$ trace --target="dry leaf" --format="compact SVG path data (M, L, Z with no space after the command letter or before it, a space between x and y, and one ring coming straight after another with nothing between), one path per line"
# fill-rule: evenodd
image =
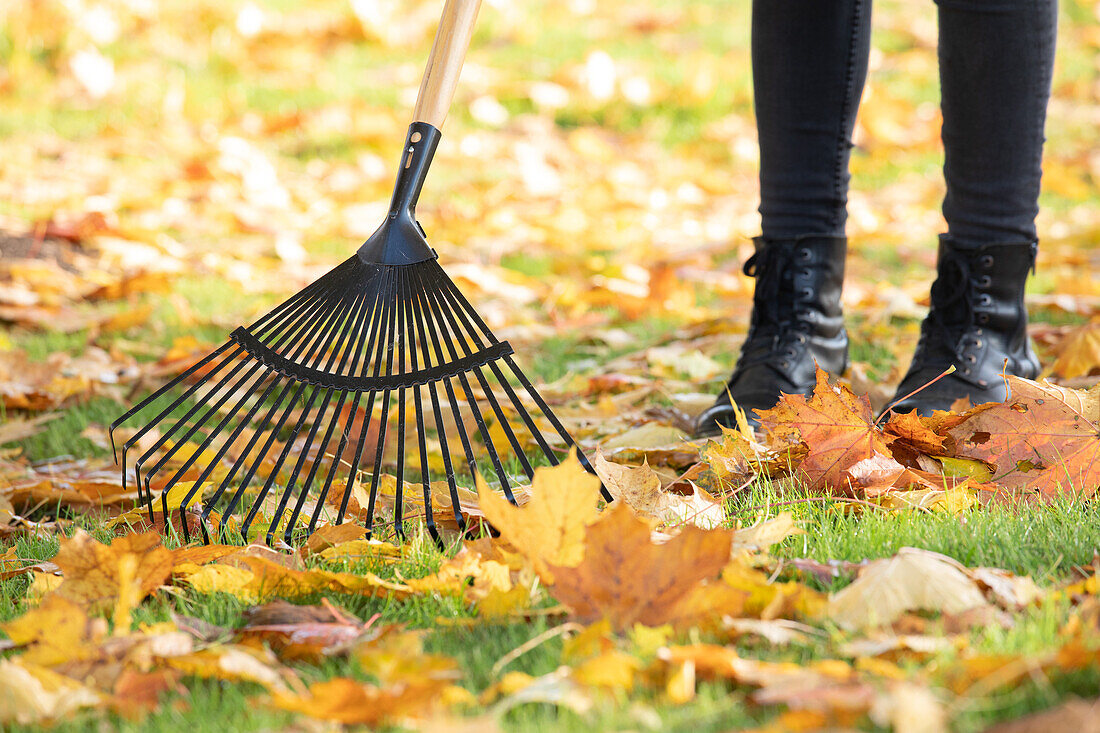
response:
M857 397L845 387L829 385L827 374L818 367L816 387L810 400L802 395L783 395L775 407L760 413L761 426L777 444L793 445L800 443L807 448L797 468L811 490L826 490L836 493L846 493L852 490L853 478L848 471L865 459L892 459L888 444L894 439L884 434L873 422L871 406L866 397Z
M130 535L114 539L110 545L103 545L79 528L71 538L62 538L58 552L53 560L62 571L64 580L55 592L96 613L111 609L121 601L131 606L152 593L167 580L172 571L173 558L171 552L163 547L159 536L152 533Z
M347 725L366 725L375 726L395 723L407 718L418 718L428 716L435 707L443 685L436 681L426 680L387 687L378 687L347 678L338 677L326 681L314 683L305 694L276 693L271 703L277 708L306 715L314 718L333 721Z
M0 722L27 725L41 724L61 719L81 708L98 706L104 700L98 693L76 681L53 672L47 669L24 663L20 660L0 659Z
M547 584L555 582L550 565L573 567L582 559L585 527L596 518L600 482L598 478L586 472L574 456L558 466L538 468L535 472L528 503L521 507L515 507L494 492L479 478L479 500L487 518L503 537L532 562L536 570Z
M862 568L857 579L829 599L827 610L829 617L842 628L852 629L889 624L906 611L921 610L950 613L959 613L976 607L985 606L986 602L975 582L969 578L961 565L947 556L913 548L903 548L893 557L875 561Z
M628 505L617 503L603 513L585 532L583 561L574 568L551 566L557 581L550 591L555 598L571 607L578 618L586 620L608 619L614 629L626 629L638 623L648 626L711 617L719 610L716 606L725 603L734 611L742 595L718 584L713 591L705 591L701 581L716 576L728 559L731 531L703 530L690 526L664 544L653 545L650 526L635 515Z
M998 484L1017 490L1032 490L1049 499L1066 493L1082 497L1091 497L1100 485L1100 418L1087 395L1058 393L1039 384L1016 378L1010 382L1013 396L1007 401L976 413L949 431L961 455L980 459L993 465Z

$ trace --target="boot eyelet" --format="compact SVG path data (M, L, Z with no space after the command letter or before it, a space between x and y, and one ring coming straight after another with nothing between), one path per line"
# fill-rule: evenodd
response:
M981 257L979 261L980 265L984 268L991 268L994 263L994 259L992 255L987 254Z
M989 315L985 313L978 314L978 322L983 324L988 323L989 319Z
M965 375L970 375L971 373L971 369L969 368L965 368L962 373Z
M976 356L972 354L967 354L965 358L967 362L971 364L975 364L977 360Z
M982 348L983 343L981 339L975 339L973 343L974 348L978 348L978 349Z
M808 288L803 288L801 292L803 297L808 299L813 297L813 289L806 287Z
M992 297L988 294L982 294L979 300L979 303L984 306L988 306L992 304Z
M807 343L807 338L805 334L800 334L798 337L798 343L803 344Z
M812 276L812 272L808 269L803 269L800 273L802 277L804 277L808 278Z
M784 369L788 368L789 366L789 362L785 360L780 362L780 367Z
M803 248L799 250L798 255L801 261L809 261L812 256L811 250Z

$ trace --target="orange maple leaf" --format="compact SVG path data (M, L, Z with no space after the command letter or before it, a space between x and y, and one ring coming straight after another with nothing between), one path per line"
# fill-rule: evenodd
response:
M784 394L774 408L759 412L761 425L769 433L769 442L790 445L801 443L807 449L797 468L810 489L846 493L853 490L853 483L848 475L849 469L864 460L884 458L892 462L889 444L894 438L883 433L873 421L871 407L868 398L857 396L844 386L833 386L828 383L828 375L818 367L816 385L812 397Z
M277 708L307 715L311 717L351 725L378 725L408 717L425 717L434 708L446 684L430 679L388 687L378 687L347 678L339 677L313 684L305 694L276 693L271 703Z
M617 502L586 530L583 561L576 567L551 566L555 579L550 594L570 607L583 620L606 618L615 630L627 629L637 622L649 626L681 623L725 612L738 613L746 594L723 584L703 584L705 580L716 577L729 559L733 532L726 530L703 530L691 525L663 545L653 544L650 524L636 516L628 504Z
M1063 494L1085 497L1092 497L1100 486L1100 413L1090 393L1077 392L1012 377L1010 383L1012 397L1004 403L974 414L948 432L956 441L958 454L983 460L995 465L993 481L1014 491L1034 491L1047 500Z

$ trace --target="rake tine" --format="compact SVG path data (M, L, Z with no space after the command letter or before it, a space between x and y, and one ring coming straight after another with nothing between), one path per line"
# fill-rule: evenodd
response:
M119 426L179 384L221 354L227 349L234 345L233 341L228 341L139 402L112 423L109 429L113 455L115 450L113 433ZM301 305L313 295L317 289L326 285L323 278L290 298L282 304L274 309L257 323L261 324L279 317L285 322L294 315L288 309ZM174 402L172 406L161 413L129 440L128 444L143 435L184 399L185 395ZM242 352L239 346L237 351L228 358L232 358ZM220 371L221 365L213 372Z
M353 323L353 314L359 312L356 306L361 304L363 293L356 293L346 309L331 321L332 326L323 346L319 350L313 366L317 365L326 353L328 358L323 369L327 371L331 369L338 355L337 342L342 342L346 337ZM246 529L253 518L260 503L269 491L307 420L318 395L318 389L313 389L301 414L270 474L245 524ZM287 484L273 516L267 535L267 543L271 544L275 530L293 489L293 478ZM293 475L296 477L301 464L301 456ZM291 532L293 525L288 523L287 533ZM316 431L314 427L310 432L311 437ZM272 438L277 433L278 429L272 433Z
M448 396L448 401L454 418L469 470L472 484L476 486L478 471L476 460L468 434L462 417L451 381L452 377L445 377L442 381ZM430 336L438 365L446 363L440 344L440 334L437 327L437 322L427 295L421 286L419 294L423 307L419 310L425 319L425 330ZM460 505L456 489L452 488L452 501L457 514ZM439 423L440 431L443 432L443 425Z
M387 277L380 273L378 280L370 333L366 349L357 349L353 356L351 373L360 375L370 367L371 355L377 347L381 351L380 329L388 303ZM365 412L366 420L361 427L354 460L349 469L349 475L337 517L337 523L343 522L355 483L358 464L365 439L373 414L374 393L370 392L368 398L368 404ZM342 433L338 448L328 474L323 494L327 494L329 487L346 448L348 440L348 432L346 428ZM355 392L350 415L355 416L361 397L361 392ZM362 372L356 372L361 354L363 358ZM322 504L320 502L314 516L314 522ZM382 308L377 307L378 302L382 302ZM362 346L362 331L359 338ZM375 373L378 369L376 364Z
M340 299L342 306L321 328L314 331L295 351L292 357L296 359L299 354L309 354L311 350L316 352L312 359L308 361L308 366L314 368L320 364L332 342L332 338L353 308L355 302L342 295ZM305 386L305 382L298 381L293 394L255 459L250 465L226 509L227 514L233 512L259 467L265 459L280 432L293 410ZM289 443L284 448L280 460L273 469L241 526L241 536L247 539L248 531L265 498L290 447ZM289 381L261 423L267 425L284 400L291 383ZM241 456L250 455L261 433L255 431ZM237 471L238 460L234 465L231 475Z
M463 296L456 286L439 267L431 270L441 289L455 307L467 330L477 343L481 345L480 339L470 323L471 318L491 343L500 343L477 312ZM550 447L528 411L495 361L488 364L493 371L534 438L552 465L557 465L560 461L556 454ZM568 433L557 420L553 413L522 374L520 381L525 384L529 393L533 393L536 402L569 446L575 445ZM590 472L593 471L582 451L577 450L579 459ZM511 361L511 357L507 357L515 373L519 370Z
M392 328L393 297L391 272L386 270L379 285L382 305L377 323L378 329L376 333L372 333L370 348L364 356L363 371L373 362L373 377L380 376L383 354L386 350ZM376 392L370 391L368 395L367 406L365 412L367 418L360 432L350 467L347 488L341 507L339 517L343 517L353 489L358 479L357 473L373 413ZM385 390L385 401L380 414L380 422L378 430L378 445L376 451L376 462L366 520L367 537L371 535L375 494L385 437L388 427L388 404L389 390Z
M440 407L436 379L427 384L440 443L452 506L453 513L461 531L465 531L466 523L460 508L455 472L452 462L446 430ZM415 314L418 339L423 349L426 367L433 368L443 363L442 355L437 342L435 346L436 360L432 360L432 352L429 348L426 337L427 330L425 325L422 298L416 297L410 305ZM460 417L456 410L455 419L461 433L463 445L469 450L469 445ZM476 467L471 461L471 473L476 482ZM449 384L446 380L442 380L448 388ZM452 393L452 407L454 402Z
M397 472L395 492L394 531L398 537L404 539L403 516L403 485L404 477L406 410L405 386L398 389L398 423L396 432L397 448ZM403 314L396 313L399 309L395 308L397 330L397 343L399 355L399 373L406 374L406 352L408 348L406 341L407 336ZM398 273L398 295L396 303L399 305L405 303L408 296L406 279L407 268L399 268Z
M353 375L357 374L360 357L373 351L381 315L378 305L383 296L383 277L379 268L371 268L363 285L363 292L366 293L373 289L373 299L371 303L369 326L360 320L356 345L351 350L351 363L347 373ZM341 433L341 437L329 469L317 503L311 516L309 531L313 531L319 518L346 447L349 431L345 428ZM340 419L348 396L352 392L343 388L318 453L318 458L325 456L335 429ZM345 487L345 491L336 519L337 523L343 522L352 487L350 481ZM358 410L361 393L355 391L349 415L353 421ZM315 460L306 479L305 486L311 485L320 463L319 459ZM341 372L348 354L347 350L341 359ZM370 333L366 349L362 348L369 329ZM369 415L363 430L369 428Z
M508 478L487 427L465 373L459 372L457 376L477 425L490 458L506 496L512 504L516 504ZM458 354L445 320L439 320L441 326L440 333L452 359L458 359ZM443 310L436 298L436 294L431 288L422 288L434 307L434 313L439 319L443 318ZM460 334L455 334L455 338L459 338ZM470 353L465 346L466 353Z
M307 458L314 439L323 421L335 390L327 387L324 400L317 417L313 423L287 486L286 496L290 495L304 462ZM354 331L359 336L351 335L350 343L358 342L361 347L368 325L362 318L369 299L367 290L363 288L360 293L359 309L348 323L355 323ZM304 486L310 486L338 419L347 391L344 390L337 408L332 418L317 456L312 465ZM292 511L284 539L289 544L291 528L297 523L308 492L303 489L300 493ZM358 358L358 351L354 351L350 345L346 345L341 353L337 373L343 373L349 357L354 353L356 362ZM318 509L311 519L308 531L313 533L317 516L327 496L328 484L318 498ZM376 302L378 295L377 289L374 294ZM347 332L342 338L346 338Z
M378 434L370 492L368 501L366 530L368 538L373 536L374 513L377 497L377 491L381 472L387 434L389 430L388 418L391 389L387 386L383 391ZM384 376L391 376L392 372L394 351L394 330L396 311L395 298L386 303L388 322L386 333L385 352L386 363ZM376 363L375 375L378 376L378 368L381 364L382 342L379 342L379 359ZM357 450L355 465L357 466L362 453ZM365 433L360 440L360 448L365 437Z
M493 411L515 453L528 479L533 479L534 471L519 441L485 377L481 367L477 367L473 371L478 380ZM454 333L460 333L459 318L465 327L465 331L472 339L476 345L480 349L486 346L462 314L454 309L455 304L450 292L446 288L436 287L433 291L442 293L444 298L447 302L440 309ZM474 353L464 340L462 346L467 355Z
M171 460L182 447L186 445L192 435L203 427L209 419L217 413L223 404L240 391L260 369L260 364L253 364L245 374L212 405L208 405L205 413L162 455L145 474L145 491L152 505L151 480L167 462ZM152 446L135 462L135 480L141 485L141 467L148 457L154 455L170 439L174 439L176 431L188 425L187 420L195 409L202 407L202 403L198 403L186 416L178 421ZM162 493L166 494L188 470L202 452L209 446L217 432L217 428L204 438L166 486ZM234 411L249 397L245 394L241 396ZM226 383L222 382L217 388L219 390ZM246 362L241 362L238 367L243 367ZM152 521L152 509L150 508L150 521ZM236 374L236 367L229 376Z
M421 390L421 385L417 384L412 386L414 398L415 417L417 425L418 446L425 511L425 522L430 534L438 546L443 544L435 524L431 496L431 486L427 458L426 435L425 437L426 425L424 417ZM417 354L424 346L422 339L414 324L411 291L407 291L403 300L406 329L408 336L411 365L413 372L419 372L421 368ZM429 365L425 363L425 368Z
M228 341L213 352L174 378L133 407L113 422L109 430L113 454L115 450L113 433L117 427L196 372L225 351L234 345L234 341ZM287 300L258 322L262 323L270 321L272 329L277 325L275 319L279 318L278 324L282 329L312 303L320 302L314 296L328 284L323 278L311 286ZM123 459L124 463L126 450L193 393L209 379L209 375L194 385L123 444ZM208 374L216 374L231 360L240 355L243 350L238 344L236 350ZM125 467L123 467L123 479L125 482Z
M254 361L247 374L243 377L214 404L203 416L154 466L146 476L146 492L151 499L150 480L160 469L189 439L227 400L241 389L251 380L261 365ZM228 418L220 423L202 442L194 453L176 473L165 489L165 493L172 487L227 424ZM194 411L194 407L179 421L152 447L141 456L135 466L136 479L140 481L140 464L150 455L161 447L186 421ZM310 320L298 323L292 332L284 335L283 340L291 338L294 334L319 322L323 314L319 309L310 314ZM250 395L245 393L231 412L230 417L237 412ZM212 394L216 394L227 382L224 377L214 388ZM200 482L196 482L196 486L186 495L186 502L190 502ZM236 432L233 437L218 454L218 461L226 448L236 437ZM261 404L266 397L266 393L260 399ZM209 469L203 473L204 478L209 473ZM236 367L228 377L236 373Z
M127 411L109 425L109 437L111 442L112 452L117 464L117 453L114 438L114 431L126 421L175 387L231 347L234 342L228 341L159 388ZM141 428L137 434L123 444L123 460L125 460L125 450L130 443L146 433L158 421L154 419L152 423ZM184 399L180 397L173 406Z
M211 499L211 506L222 497L244 465L247 458L252 452L262 432L254 431L244 449L232 465L228 473L220 482ZM274 381L273 385L282 383L281 389L264 416L259 422L265 425L270 424L274 415L282 405L295 380L279 378ZM225 514L230 515L241 492L235 492L230 504L226 509ZM250 410L249 416L238 426L238 431L243 427L247 426L259 405ZM242 526L242 539L248 540ZM262 461L262 454L256 461Z
M518 380L551 423L568 447L577 449L576 454L579 461L589 473L596 474L588 459L556 416L537 391L515 363L511 356L506 356L504 359ZM614 501L609 491L601 485L601 491L608 502Z

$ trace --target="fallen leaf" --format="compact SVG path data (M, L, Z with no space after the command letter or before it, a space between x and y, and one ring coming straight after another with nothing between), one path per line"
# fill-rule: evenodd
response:
M919 549L902 547L894 557L875 561L864 567L855 581L829 598L827 610L829 617L842 628L850 629L889 624L906 611L919 610L952 613L958 613L987 604L981 592L959 563L945 556Z
M576 616L584 620L608 619L615 630L628 629L636 623L657 627L667 622L683 622L690 618L705 618L717 612L715 605L725 601L729 608L736 608L742 594L718 585L716 591L706 592L700 582L716 576L728 560L732 532L724 530L703 530L690 526L664 544L652 544L650 525L636 516L627 504L617 503L602 514L599 520L588 527L584 540L583 561L575 567L551 566L556 579L550 594L572 608Z
M172 571L173 554L161 545L161 537L152 533L130 535L114 539L110 545L103 545L79 528L71 538L61 538L59 551L53 559L63 574L63 581L55 592L96 613L110 610L121 600L133 605L152 593L167 580Z
M885 434L874 423L870 404L866 397L858 397L845 387L829 385L827 374L818 367L816 385L812 397L808 399L802 395L783 395L775 407L760 413L760 422L770 439L780 445L803 444L807 449L797 468L810 490L849 493L853 488L853 479L849 472L855 466L866 459L893 460L888 446L894 437Z
M272 705L279 709L300 713L313 718L333 721L347 725L363 725L376 726L400 721L407 718L419 718L427 716L437 707L436 702L443 686L438 682L427 680L388 687L378 687L347 678L338 677L312 684L303 695L280 691L273 696Z
M959 454L993 464L996 483L1017 491L1034 491L1048 500L1066 494L1090 498L1100 486L1100 415L1091 410L1091 404L1084 394L1068 401L1037 384L1013 377L1010 382L1013 396L1006 402L976 413L949 431L956 442Z
M586 526L596 519L600 480L584 470L574 455L558 466L550 468L542 467L535 471L528 503L521 507L516 507L490 489L479 477L478 496L486 517L505 539L531 561L536 570L547 584L553 583L555 575L550 566L573 567L581 561Z
M0 722L7 724L34 725L59 720L84 707L96 707L104 701L100 694L76 681L41 667L25 663L17 659L0 659Z

